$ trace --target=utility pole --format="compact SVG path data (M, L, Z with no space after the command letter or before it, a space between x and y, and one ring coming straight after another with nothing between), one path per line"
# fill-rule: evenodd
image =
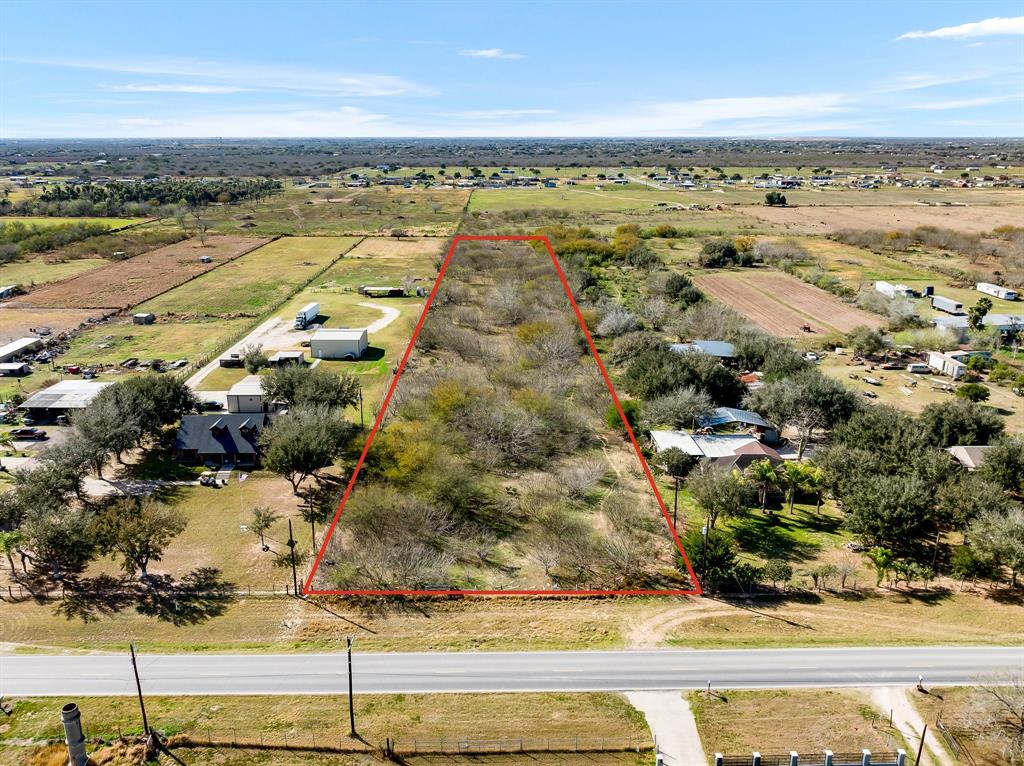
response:
M925 724L923 729L916 759L914 764L920 764L924 746L925 742L925 738L928 730L928 726L929 725Z
M673 518L673 528L677 530L678 497L679 485L679 477L674 477L674 495Z
M363 397L361 384L358 390L358 395L360 411L360 418L361 430L365 430L364 416L363 405Z
M296 566L295 557L295 548L296 542L294 539L292 529L292 521L290 516L288 520L289 536L287 543L290 549L290 560L293 578L293 593L295 596L299 596L299 591Z
M353 684L352 651L352 638L348 636L347 641L348 681L348 697L350 725L350 736L354 738L358 736L356 730L354 711Z
M130 644L131 661L136 685L138 698L143 722L144 732L147 739L149 738L150 730L146 713L144 703L140 680L138 672L134 645Z

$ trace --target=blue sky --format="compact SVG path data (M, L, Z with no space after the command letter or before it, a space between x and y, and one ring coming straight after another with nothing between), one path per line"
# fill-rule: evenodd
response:
M1024 127L1024 2L889 1L637 2L219 2L60 2L7 0L0 4L0 138L80 137L531 136L1023 136Z

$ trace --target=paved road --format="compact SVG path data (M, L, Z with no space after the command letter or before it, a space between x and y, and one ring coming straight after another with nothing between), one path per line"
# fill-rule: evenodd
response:
M927 648L874 648L694 651L683 650L564 652L395 654L355 654L355 689L365 693L391 692L608 691L704 688L710 678L715 688L763 688L817 686L906 686L915 684L920 673L928 685L971 684L979 674L1024 669L1024 648L974 647L931 647ZM346 685L346 667L344 654L240 655L183 654L140 656L140 671L146 692L156 694L316 694L344 692ZM121 695L134 693L128 655L0 655L0 695Z

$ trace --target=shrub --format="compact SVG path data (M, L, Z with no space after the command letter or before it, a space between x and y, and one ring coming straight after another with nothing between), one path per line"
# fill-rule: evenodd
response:
M974 402L980 402L985 401L989 398L990 393L987 387L979 383L967 383L960 386L955 392L955 396Z

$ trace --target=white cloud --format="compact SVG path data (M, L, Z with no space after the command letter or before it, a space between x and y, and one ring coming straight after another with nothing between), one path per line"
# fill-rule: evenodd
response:
M127 60L72 59L64 58L13 58L8 60L39 65L156 76L193 78L200 81L214 80L221 84L246 89L272 89L339 97L371 97L436 95L435 89L393 75L339 72L293 66L248 62L170 58Z
M536 115L555 114L554 110L548 109L494 109L490 110L476 110L457 112L451 114L451 116L462 119L472 120L477 119L481 120L498 119Z
M119 92L140 93L177 93L200 94L224 94L246 92L251 92L255 89L234 86L218 85L160 83L145 84L102 85L103 89Z
M974 81L991 77L992 73L973 73L971 74L939 75L935 74L907 74L896 77L891 83L881 88L881 92L899 92L929 88Z
M928 31L917 30L900 35L897 39L961 39L1005 35L1024 35L1024 15L1015 17L995 17L976 22L967 23L956 26L944 27Z
M1023 95L1005 95L1003 96L995 96L933 102L908 105L908 108L916 110L951 110L978 107L1013 101L1022 101Z
M495 59L521 59L526 57L523 54L507 52L500 48L489 48L487 49L474 49L464 50L460 52L461 56Z

